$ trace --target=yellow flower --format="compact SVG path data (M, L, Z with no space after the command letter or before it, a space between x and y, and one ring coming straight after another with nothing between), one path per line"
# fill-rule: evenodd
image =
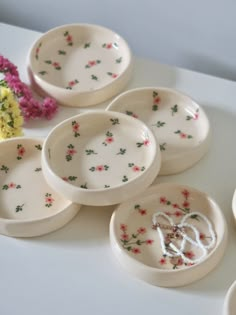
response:
M8 88L0 86L0 139L5 139L9 138L23 135L22 129L23 121L23 117L20 110L19 105L14 96L13 92Z

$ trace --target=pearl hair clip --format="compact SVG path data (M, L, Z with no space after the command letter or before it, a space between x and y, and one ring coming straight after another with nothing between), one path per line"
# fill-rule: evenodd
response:
M163 212L158 212L153 215L152 220L153 224L152 228L157 231L160 238L161 247L163 254L169 257L181 257L185 263L195 264L199 262L206 256L209 249L213 248L216 242L216 236L211 223L207 217L201 213L197 212L193 212L186 214L178 224L175 224L171 217L170 217ZM209 244L204 244L200 238L200 233L198 229L192 224L186 222L188 218L194 217L193 216L201 218L207 225L211 240ZM186 244L189 243L198 248L202 251L202 255L195 259L190 259L184 255ZM179 249L171 240L168 244L171 250L169 251L165 244L165 238L162 230L169 230L170 232L166 235L170 240L172 239L181 240L180 247ZM158 222L158 218L162 217L167 220L169 224L162 224ZM187 235L187 234L190 229L194 233L195 239L194 239Z

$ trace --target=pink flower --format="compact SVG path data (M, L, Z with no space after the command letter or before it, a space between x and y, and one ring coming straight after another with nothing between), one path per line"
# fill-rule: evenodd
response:
M187 189L185 189L182 191L182 195L187 199L189 197L190 193Z
M196 255L191 251L187 251L186 253L185 251L185 256L190 259L191 259Z
M172 204L173 208L179 208L179 206L176 202L175 204Z
M141 252L139 248L132 248L132 253L136 254L140 254Z
M170 259L170 263L175 266L180 266L184 264L182 263L184 263L182 258L180 257L173 257Z
M96 65L96 61L94 59L93 61L89 61L88 64L88 65L92 67L92 66Z
M75 123L72 127L73 131L76 132L79 130L80 126L78 123Z
M155 241L151 239L147 239L146 242L147 245L153 245L151 244Z
M121 239L123 240L127 240L126 241L129 239L129 235L125 233L121 235Z
M118 74L113 73L112 76L112 78L117 78L118 76Z
M136 231L140 234L142 234L146 233L146 228L142 227L141 227Z
M188 201L184 201L183 205L182 203L183 207L188 208L190 204Z
M63 180L67 182L68 182L68 178L66 177L62 177Z
M112 43L110 43L106 45L107 50L108 49L111 49L112 47Z
M140 214L141 216L142 214L142 216L147 214L147 211L144 209L140 209L138 210Z
M97 167L96 165L96 170L99 171L103 171L104 170L104 166L102 165L98 165Z
M205 240L206 239L206 235L204 233L200 233L200 240Z
M53 62L52 64L56 69L56 67L60 67L60 64L57 62Z
M121 225L120 223L120 228L122 231L126 231L127 229L127 225L122 223Z
M150 142L147 138L146 141L145 139L143 143L146 147L147 146L151 143Z
M107 137L105 141L108 143L112 143L114 141L113 137L108 137L108 139Z
M67 151L67 155L73 155L78 152L74 149L68 149Z
M188 136L184 133L182 133L181 132L180 137L184 139L185 138Z
M140 167L136 166L133 166L132 170L135 172L136 172L140 171Z
M165 265L167 262L165 258L161 258L159 261L159 262L161 265Z
M71 87L75 85L75 81L71 81L67 84Z
M46 197L45 199L46 203L53 203L54 199L51 197Z
M72 42L72 36L70 35L68 35L66 39L66 41L69 42L67 43Z
M22 147L18 149L18 154L19 156L23 156L25 152L25 149L26 148Z
M178 211L175 211L174 215L177 217L179 217L183 215L181 211L177 210Z
M15 188L16 186L16 184L12 182L7 186L10 188Z
M160 103L161 100L159 96L155 97L157 98L154 98L153 102L156 104Z
M165 197L160 197L160 203L162 204L166 204L167 200Z
M138 115L134 114L132 114L132 117L137 118L138 118Z
M199 114L197 113L196 112L193 119L196 120L199 118Z

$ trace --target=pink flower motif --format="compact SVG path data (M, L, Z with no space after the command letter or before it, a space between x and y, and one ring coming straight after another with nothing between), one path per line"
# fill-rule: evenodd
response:
M147 245L153 245L151 244L155 241L151 239L147 239L146 242Z
M185 251L185 256L190 259L191 259L196 255L191 251L187 251L186 253Z
M117 78L118 76L118 74L113 73L112 76L112 78Z
M74 149L68 149L67 151L67 155L73 155L78 152Z
M147 214L147 211L144 209L140 209L138 210L140 214L141 216L142 214L142 216Z
M188 137L187 136L185 133L180 133L180 137L184 139Z
M173 257L170 259L170 263L175 266L179 266L183 265L184 262L182 258L180 257Z
M126 241L129 239L129 235L125 233L121 235L121 239L123 240L127 240Z
M200 233L200 240L205 240L206 239L206 235L204 233Z
M183 207L187 208L191 205L190 204L188 201L184 201L183 205L182 203Z
M135 172L139 172L140 171L140 167L138 166L133 166L132 170Z
M175 204L172 204L173 208L179 208L179 206L176 202Z
M56 69L56 67L60 67L60 64L57 62L53 62L52 64Z
M132 117L137 118L138 118L138 115L134 114L132 114Z
M165 197L160 197L160 203L162 204L166 204L167 200Z
M68 178L66 177L62 177L63 180L67 182L68 182Z
M120 228L122 231L126 231L127 229L127 225L122 223L121 225L120 223Z
M146 147L147 146L151 143L150 142L147 138L146 141L145 139L143 143Z
M161 265L165 265L167 262L165 258L161 258L159 261L159 262Z
M187 189L185 189L182 191L182 195L187 199L189 197L190 193Z
M153 102L156 104L160 103L161 100L159 96L155 97L157 98L154 98Z
M196 120L198 120L199 116L198 112L197 114L196 112L193 119Z
M70 35L68 35L66 39L66 41L69 42L67 43L72 42L72 36Z
M142 227L141 227L136 231L140 234L142 234L146 233L146 228Z
M20 147L18 150L18 154L19 156L23 156L25 152L25 148L24 147Z
M96 65L96 61L94 60L90 61L89 60L88 64L91 68L93 66Z
M71 87L75 85L75 81L71 81L67 84Z
M74 132L75 132L79 131L80 125L77 123L76 123L72 125L72 128Z
M181 211L180 210L176 210L178 211L175 211L174 215L177 217L179 217L183 215Z
M10 188L15 188L16 186L16 184L12 182L7 186Z
M45 200L46 203L50 203L50 204L54 202L54 199L51 197L46 197Z
M107 137L105 141L105 142L110 143L111 143L115 140L114 139L113 137Z
M136 254L140 254L141 252L142 251L138 248L132 248L132 253Z
M103 171L104 170L104 166L102 165L98 165L97 167L96 165L96 170L99 171Z
M108 43L106 46L107 49L111 49L112 47L112 43Z

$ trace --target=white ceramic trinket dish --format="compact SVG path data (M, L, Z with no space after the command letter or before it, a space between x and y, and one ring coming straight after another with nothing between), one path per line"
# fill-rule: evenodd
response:
M77 202L86 205L109 205L121 202L138 194L143 191L153 182L159 171L161 163L161 159L159 147L156 143L154 136L147 126L142 122L126 115L120 113L98 110L81 114L68 119L63 122L54 128L48 136L43 146L42 163L44 175L50 185L57 191L73 202Z
M126 85L131 77L132 69L132 56L129 46L123 38L109 29L100 26L88 24L73 24L71 25L65 25L52 29L40 37L33 45L30 51L28 64L28 68L32 84L41 94L46 94L52 96L60 103L64 105L83 107L99 103L106 100L119 93Z
M223 315L235 315L236 313L236 281L234 281L230 287L226 295L224 303L223 311Z
M189 187L175 184L161 184L152 187L136 198L131 199L124 203L118 206L112 216L110 223L110 236L111 246L116 258L125 269L132 274L140 279L152 284L165 287L176 287L185 285L195 281L205 276L216 266L223 256L227 241L227 229L224 217L218 205L206 194Z
M201 107L189 97L173 89L163 88L146 87L130 90L119 95L108 106L107 110L118 111L130 115L143 121L151 128L159 143L162 155L162 163L160 175L168 175L180 172L192 166L202 158L208 150L210 135L210 128L208 119L205 113Z
M42 140L34 138L23 137L6 140L0 143L0 233L8 236L23 237L32 237L48 233L61 227L70 221L78 212L80 206L72 203L56 193L53 189L48 186L42 174L41 159Z

